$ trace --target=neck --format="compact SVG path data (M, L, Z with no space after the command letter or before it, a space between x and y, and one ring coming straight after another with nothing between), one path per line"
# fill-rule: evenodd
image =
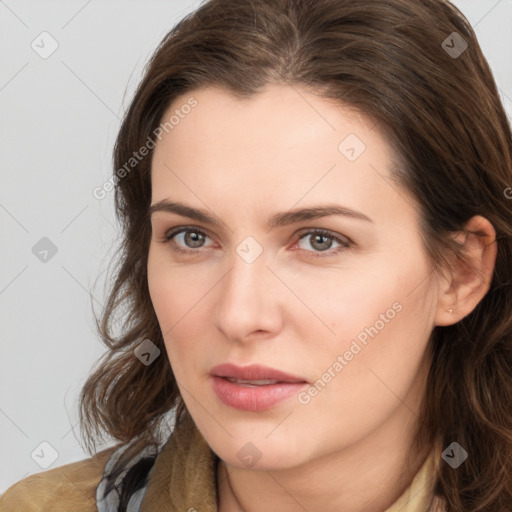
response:
M431 447L426 447L419 453L411 454L410 450L417 425L417 418L406 406L402 406L384 424L356 444L292 468L264 471L256 471L232 466L220 460L218 466L218 480L219 512L265 512L269 510L279 510L283 512L302 512L306 510L321 510L325 512L382 512L388 509L405 491L429 454Z

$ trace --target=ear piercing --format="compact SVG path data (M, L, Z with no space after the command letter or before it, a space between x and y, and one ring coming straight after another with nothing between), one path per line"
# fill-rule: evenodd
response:
M448 312L451 314L453 314L453 309L448 309Z

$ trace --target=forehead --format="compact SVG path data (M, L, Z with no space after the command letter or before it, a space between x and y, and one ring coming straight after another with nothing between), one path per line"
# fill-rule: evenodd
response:
M323 140L323 148L330 146L337 155L338 145L350 129L363 142L374 146L383 143L373 121L365 117L351 106L315 95L298 86L278 84L269 84L263 91L248 98L240 99L224 89L209 87L191 92L175 99L163 117L163 122L174 116L173 137L164 137L170 145L193 147L200 152L194 155L200 157L202 149L210 153L217 147L220 154L229 145L233 157L238 153L251 154L252 158L258 157L259 149L263 147L281 152L288 149L292 152L289 156L315 148L303 144L308 138L317 143L320 136ZM187 107L192 97L197 105L192 109ZM180 115L180 120L174 114L183 111L188 113Z
M248 99L238 99L227 91L212 87L193 91L177 98L163 115L162 123L174 116L179 120L157 143L153 157L152 170L153 202L177 195L190 199L198 207L198 198L205 203L228 199L239 206L276 204L281 209L290 208L298 202L336 201L357 209L372 210L371 202L377 206L396 203L397 197L406 193L390 185L390 170L393 154L373 121L358 113L354 108L315 95L297 86L274 84ZM196 102L193 108L184 108L192 99Z

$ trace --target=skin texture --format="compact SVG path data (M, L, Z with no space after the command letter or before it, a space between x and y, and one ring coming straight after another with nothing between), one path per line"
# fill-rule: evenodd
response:
M279 510L286 512L309 510L378 512L388 508L406 488L429 452L409 453L430 362L427 342L434 326L455 323L470 312L487 291L496 253L495 232L486 218L474 217L468 227L477 227L486 236L465 241L479 276L462 265L444 273L430 271L421 242L415 201L389 179L392 153L374 123L348 108L294 86L272 84L250 100L239 100L221 89L205 88L177 99L169 109L169 114L193 95L199 104L157 143L152 163L152 204L167 199L205 210L221 220L218 227L172 213L157 212L152 215L153 234L148 258L148 280L152 301L163 333L168 356L185 403L201 433L220 458L218 483L221 512ZM276 368L314 383L348 350L358 334L376 323L394 305L400 309L350 361L306 405L293 397L265 412L240 411L223 404L212 389L208 373L214 365L229 362L242 366L257 363ZM326 204L342 205L367 215L372 221L333 215L269 229L267 220L277 212ZM352 162L337 147L351 133L365 144L365 150ZM235 250L250 235L264 251L249 265ZM236 453L250 441L262 457L249 469ZM165 233L178 226L192 227L190 233L205 233L198 242L181 234L164 244ZM348 248L330 238L317 240L314 233L299 239L306 231L321 228L350 241ZM179 254L173 247L188 249L190 254Z

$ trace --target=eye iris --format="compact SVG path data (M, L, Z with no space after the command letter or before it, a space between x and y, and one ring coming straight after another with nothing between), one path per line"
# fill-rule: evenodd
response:
M200 247L204 242L204 236L196 232L189 232L191 231L185 233L184 239L187 246L195 248Z
M318 234L312 236L311 245L316 249L320 251L322 251L326 250L330 248L332 244L332 239L324 235ZM318 243L319 241L319 245L315 245Z

